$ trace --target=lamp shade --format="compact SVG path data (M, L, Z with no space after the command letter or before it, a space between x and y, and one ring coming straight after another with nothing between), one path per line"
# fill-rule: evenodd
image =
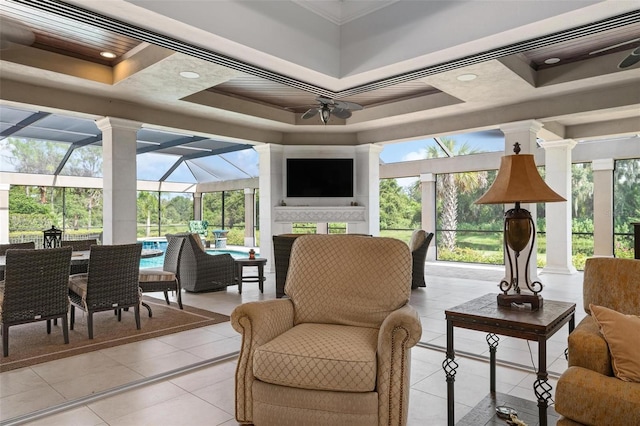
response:
M551 189L544 181L539 174L534 161L534 156L531 154L516 154L502 157L500 167L495 180L486 193L475 202L477 204L503 204L520 202L522 203L555 202L565 201L567 200Z

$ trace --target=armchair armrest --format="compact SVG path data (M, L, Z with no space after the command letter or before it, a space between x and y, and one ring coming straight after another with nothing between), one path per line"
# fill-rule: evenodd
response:
M253 353L255 348L269 341L293 327L294 323L294 311L292 302L288 299L277 299L264 301L245 303L235 308L231 316L231 323L234 329L242 335L242 344L236 370L236 419L240 422L252 422L253 417L252 408L252 387L254 379L253 372Z
M391 419L390 424L405 424L408 411L408 390L410 383L410 350L421 338L422 330L420 319L416 310L411 305L406 305L391 313L383 322L379 330L377 351L378 361L377 389L379 396L379 419L386 418Z

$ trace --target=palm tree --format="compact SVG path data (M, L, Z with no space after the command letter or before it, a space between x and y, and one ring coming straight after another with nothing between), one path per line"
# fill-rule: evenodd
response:
M458 218L458 194L461 192L470 192L487 185L487 171L479 172L451 173L438 175L436 186L437 195L442 201L441 225L443 229L441 241L444 247L448 250L454 250L456 246L456 233ZM480 150L472 148L465 142L459 146L457 141L451 138L444 137L439 139L440 144L448 151L445 155L450 156L468 155L481 152ZM436 158L441 157L444 150L436 146L429 146L426 150L426 158Z

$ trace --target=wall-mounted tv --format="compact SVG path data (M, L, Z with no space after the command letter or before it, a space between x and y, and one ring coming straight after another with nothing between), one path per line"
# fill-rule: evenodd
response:
M353 159L349 158L288 158L286 163L286 197L353 197L354 171Z

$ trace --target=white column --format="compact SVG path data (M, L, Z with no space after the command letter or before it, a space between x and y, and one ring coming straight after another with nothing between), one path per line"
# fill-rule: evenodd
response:
M329 232L329 230L328 223L324 222L318 222L320 223L316 223L316 234L328 234Z
M613 247L614 243L613 238L613 181L614 159L597 159L592 162L593 177L594 219L594 256L605 257L614 257Z
M521 150L521 154L535 154L536 146L537 134L542 127L541 123L535 120L526 120L501 125L500 130L505 134L505 154L510 155L514 154L513 147L516 142L520 143ZM528 278L530 282L538 281L537 274L537 242L533 244L533 248L530 242L521 253L529 253L531 247L531 262ZM507 248L511 253L512 261L517 262L519 274L518 273L518 280L521 284L525 282L525 276L527 256L523 254L516 258L514 252ZM521 203L521 208L529 211L535 224L537 216L535 203ZM505 254L505 269L506 277L511 277L511 272L510 267ZM516 205L505 205L505 211L514 208ZM520 285L524 293L526 290L526 285Z
M572 174L571 163L571 153L576 144L575 140L562 140L558 141L541 142L541 146L545 149L545 180L548 186L568 201L564 202L546 203L546 264L541 273L573 274L577 272L572 262L572 201L571 178Z
M0 184L0 244L9 244L9 196L10 184Z
M259 221L260 227L259 250L260 256L268 259L267 267L272 273L274 270L272 236L284 233L291 232L291 224L286 225L273 222L275 206L279 205L284 197L283 150L282 145L268 144L256 145L254 148L259 155L259 180L260 202L259 208L260 216Z
M358 223L347 223L347 233L357 233L368 234L376 236L380 235L380 207L379 185L380 175L380 154L383 148L382 146L372 144L358 145L355 150L355 188L354 195L355 201L361 206L365 206L366 210L366 221Z
M245 212L245 225L244 246L253 247L255 246L254 217L255 217L254 211L255 199L255 189L251 188L245 188L244 191L245 198L244 202Z
M202 208L202 193L200 192L195 192L193 195L193 201L194 199L193 208L193 214L194 220L202 220L203 211Z
M421 227L427 232L436 232L436 176L430 172L426 174L421 174L420 177L422 197L421 208ZM427 252L427 260L435 260L436 256L436 236L430 241L430 246Z
M106 117L96 121L97 126L102 132L103 156L103 219L104 223L103 244L122 244L137 242L136 222L137 216L137 195L136 152L137 131L142 126L138 122L112 117Z

